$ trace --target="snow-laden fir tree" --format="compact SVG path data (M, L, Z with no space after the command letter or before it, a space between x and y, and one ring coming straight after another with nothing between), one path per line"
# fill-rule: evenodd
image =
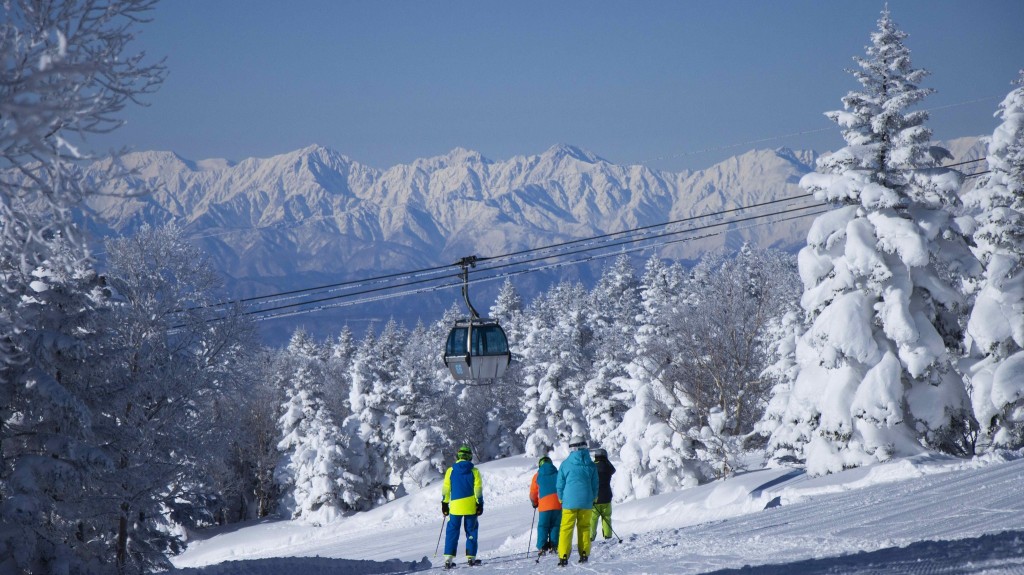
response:
M844 110L826 114L841 127L848 146L818 161L818 172L803 176L801 186L837 207L814 221L798 261L804 292L801 302L811 324L798 343L799 374L790 395L789 415L785 416L798 430L778 430L788 436L812 438L802 450L810 473L826 473L920 451L923 444L955 453L968 449L971 421L964 386L952 363L961 337L959 322L965 309L957 276L974 272L975 263L954 213L962 174L937 166L949 153L931 145L926 111L909 111L932 91L917 85L927 72L911 67L909 50L902 44L906 36L884 10L864 58L855 58L859 69L852 71L862 88L843 97Z
M968 322L966 340L971 376L970 391L974 412L980 426L982 444L997 447L1017 448L1024 444L1024 69L1016 82L1019 87L1011 91L1000 105L997 115L1002 121L988 140L987 162L991 173L966 199L966 203L980 212L977 218L978 225L973 235L976 246L975 252L984 266L984 275Z
M512 283L510 279L506 279L500 288L494 304L490 309L490 318L497 320L502 326L510 343L510 347L514 352L516 344L520 338L520 330L523 320L524 306L522 298Z
M342 328L337 337L326 346L327 358L327 381L324 391L324 399L332 413L339 422L343 421L350 415L349 404L349 398L351 383L351 367L353 358L357 348L357 343L351 330L347 325Z
M579 284L563 282L536 299L531 306L526 332L520 346L525 365L523 372L524 397L523 410L526 417L516 432L525 437L526 453L531 456L543 455L555 448L564 446L573 435L586 437L590 435L583 412L583 402L587 401L583 388L590 364L592 331L587 324L586 304L588 300L586 290Z
M444 470L445 454L450 443L441 428L435 424L437 413L434 405L426 400L436 392L435 384L440 364L439 358L437 330L430 330L420 322L408 336L400 358L395 389L395 414L392 433L394 445L389 460L391 484L399 486L397 494L413 492L440 478Z
M282 513L288 517L318 523L329 522L348 507L344 498L345 485L343 476L346 462L342 439L333 419L326 409L318 381L309 359L298 355L297 370L287 376L287 398L279 421L282 437L277 447L283 454L274 477L283 488Z
M811 437L793 437L787 434L800 432L802 428L794 421L786 421L787 411L794 382L799 372L799 366L796 360L797 343L803 330L802 315L798 310L791 310L769 326L769 340L774 343L771 351L774 362L764 369L761 376L774 383L769 395L769 400L762 418L755 426L756 431L770 440L766 451L768 463L774 465L792 463L799 461L797 455L793 450L794 446L802 446L807 444Z
M615 432L621 424L624 413L632 403L628 393L617 384L627 374L625 367L633 357L638 317L641 309L639 281L629 256L621 253L611 265L607 267L590 295L590 317L587 322L593 326L595 358L591 376L584 385L585 400L583 407L593 441L612 453L617 453L626 439Z
M112 541L103 525L82 519L108 510L96 505L94 497L102 472L113 464L93 432L93 407L89 373L102 324L100 312L106 300L95 274L85 262L76 262L74 246L55 247L52 258L39 263L33 272L32 295L24 297L18 311L35 328L18 339L24 365L6 365L3 374L14 385L5 401L2 444L0 540L0 573L59 571L59 565L75 565L77 569L100 572L113 570Z
M366 456L365 467L359 469L349 468L352 472L360 474L366 481L373 504L383 503L394 498L398 485L392 476L393 470L389 462L394 448L394 423L397 387L402 352L405 345L405 335L396 321L389 320L378 337L369 331L353 357L351 372L352 378L349 399L351 414L346 421L346 427L356 428Z
M621 462L613 479L613 489L617 499L640 498L695 485L709 477L707 468L697 461L687 431L695 421L693 406L682 402L672 393L671 384L663 378L668 359L664 352L664 342L673 336L673 327L665 321L669 314L680 307L679 297L684 274L678 263L668 267L656 256L648 260L640 284L642 310L636 337L635 356L626 366L627 375L617 380L616 384L629 392L633 402L626 412L616 434L626 440L619 453Z

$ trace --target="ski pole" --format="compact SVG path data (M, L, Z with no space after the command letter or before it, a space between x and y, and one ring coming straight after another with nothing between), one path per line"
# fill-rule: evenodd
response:
M436 558L440 543L442 534L443 534L445 525L447 519L447 515L443 515L441 530L439 533L438 541L435 548L435 552L433 557Z
M526 538L526 557L529 557L529 542L534 540L534 522L537 521L537 507L534 507L534 519L529 520L529 537Z

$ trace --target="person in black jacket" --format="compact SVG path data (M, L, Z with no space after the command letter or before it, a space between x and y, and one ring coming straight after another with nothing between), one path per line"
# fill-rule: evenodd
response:
M608 461L607 452L603 449L594 449L593 453L598 472L599 485L597 498L593 510L593 518L590 524L590 535L592 542L596 537L598 524L603 519L602 535L606 539L612 537L611 515L612 511L612 501L611 478L615 471L615 467Z

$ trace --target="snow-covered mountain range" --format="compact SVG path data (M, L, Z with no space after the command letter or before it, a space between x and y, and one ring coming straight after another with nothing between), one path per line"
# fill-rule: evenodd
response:
M796 185L802 175L812 170L818 153L785 149L749 151L702 170L675 173L655 170L643 165L620 166L574 146L556 145L540 154L495 161L460 147L442 156L420 159L384 170L369 167L332 150L316 145L269 158L234 162L218 159L191 161L170 152L147 151L128 154L123 162L138 175L106 186L88 204L100 223L93 228L98 235L129 234L145 223L156 225L174 220L208 251L228 279L230 297L247 297L452 263L467 255L491 256L696 216L806 193ZM793 250L802 245L812 217L768 225L735 224L729 233L662 247L662 256L694 260L707 250L734 249L744 242ZM386 313L404 317L438 305L391 300ZM599 271L599 263L572 273L586 280ZM535 279L524 281L524 294L544 282ZM483 290L477 308L486 309L490 301ZM102 161L89 169L90 178L104 169ZM438 301L455 302L457 292Z

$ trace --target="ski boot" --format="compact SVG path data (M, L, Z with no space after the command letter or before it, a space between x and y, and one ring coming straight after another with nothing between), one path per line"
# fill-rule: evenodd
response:
M450 556L446 556L445 562L444 565L444 569L451 569L455 567L455 565L454 558Z
M467 557L467 565L470 566L474 566L481 565L482 561L473 557Z
M587 563L589 558L588 554L580 554L578 563Z
M559 567L566 567L568 564L568 557L566 556L562 556L564 557L560 557L558 564Z

